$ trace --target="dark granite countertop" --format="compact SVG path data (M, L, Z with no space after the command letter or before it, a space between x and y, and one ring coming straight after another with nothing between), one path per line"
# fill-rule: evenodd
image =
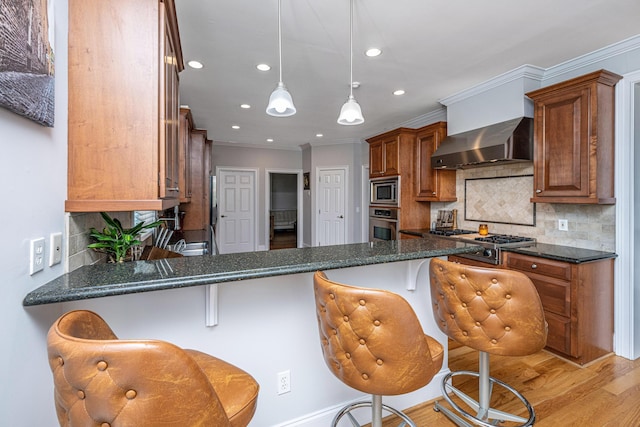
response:
M605 259L616 258L617 254L610 252L600 251L566 246L538 243L536 245L518 248L506 248L505 251L526 255L552 259L576 264Z
M506 248L500 249L506 252L510 252L550 259L573 263L582 263L604 259L608 259L617 257L616 253L579 248L568 246L539 243L536 243L535 245L517 248ZM405 234L423 237L432 236L429 229L406 229L398 232Z
M58 278L28 293L23 301L23 305L28 306L177 288L307 272L444 256L475 251L479 246L431 237L423 239L414 239L305 248L205 256L199 256L123 263L86 266Z

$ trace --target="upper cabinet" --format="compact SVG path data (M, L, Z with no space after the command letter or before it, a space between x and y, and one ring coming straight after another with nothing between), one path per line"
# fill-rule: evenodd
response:
M396 176L400 174L400 151L401 139L407 139L407 132L411 132L410 138L414 137L413 136L414 129L399 129L366 139L369 144L369 176L372 178L378 178L384 176Z
M192 133L194 125L190 108L180 107L179 135L179 145L178 149L179 167L178 186L180 190L180 203L189 203L192 196L192 167L190 159L192 148Z
M589 74L531 92L526 94L534 101L534 195L531 202L586 204L615 204L614 183L614 105L615 85L622 77L603 69Z
M68 61L69 100L68 127L68 191L65 210L71 212L162 210L178 205L180 198L179 124L178 73L184 68L173 0L116 0L105 2L69 0Z
M431 168L431 156L439 146L445 137L447 132L447 126L446 122L438 122L416 130L416 153L415 158L416 164L415 168L416 180L415 198L417 201L440 202L445 202L456 201L456 170L437 170Z

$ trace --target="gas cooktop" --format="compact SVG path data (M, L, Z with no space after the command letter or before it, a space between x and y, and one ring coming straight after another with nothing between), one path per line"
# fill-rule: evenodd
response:
M444 236L448 236L465 235L477 233L476 231L467 230L461 229L436 229L434 230L430 230L429 233L431 234Z

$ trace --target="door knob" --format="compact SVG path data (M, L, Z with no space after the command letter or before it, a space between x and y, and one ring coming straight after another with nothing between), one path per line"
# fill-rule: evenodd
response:
M345 217L343 215L339 215L339 216L337 217L341 219Z
M221 219L222 218L226 217L226 215L221 215Z

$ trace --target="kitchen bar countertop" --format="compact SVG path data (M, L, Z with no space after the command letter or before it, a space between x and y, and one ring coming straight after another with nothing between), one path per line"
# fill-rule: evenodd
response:
M204 256L197 256L147 261L139 261L116 264L100 264L82 267L72 272L63 275L27 294L23 301L23 306L29 306L178 288L316 271L437 257L472 252L480 246L429 236L423 239L413 239L304 248Z
M533 256L567 262L576 264L604 259L615 258L617 254L610 252L579 248L567 246L541 243L537 242L534 246L502 248L501 250L505 252L511 252L526 255ZM400 230L399 232L405 234L421 237L434 236L429 233L430 229L412 229L408 230Z

